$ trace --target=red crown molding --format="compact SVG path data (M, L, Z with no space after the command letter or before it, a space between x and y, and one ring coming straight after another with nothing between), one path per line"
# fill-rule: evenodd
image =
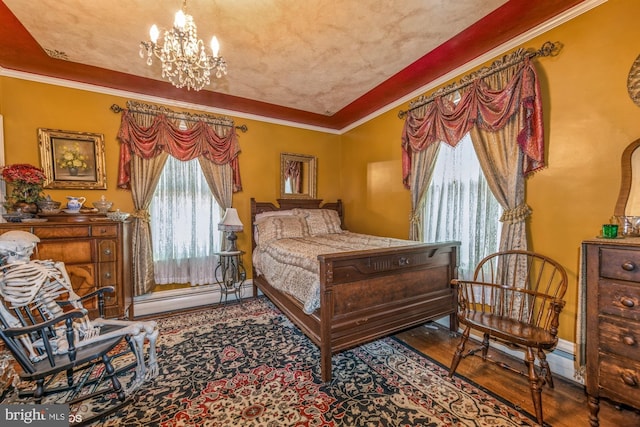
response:
M578 0L534 1L524 0L511 0L484 18L422 57L381 84L354 101L332 116L332 125L340 129L376 111L380 108L408 95L438 78L541 24L584 1ZM536 48L540 46L530 46Z
M0 64L3 68L158 97L276 119L332 129L341 129L424 86L436 79L580 3L585 0L564 0L546 1L510 0L504 5L429 53L331 116L327 116L205 90L193 92L175 88L169 83L52 58L48 56L3 2L0 2Z

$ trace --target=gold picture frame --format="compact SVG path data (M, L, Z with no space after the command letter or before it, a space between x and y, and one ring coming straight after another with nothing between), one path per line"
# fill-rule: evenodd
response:
M107 189L106 180L104 146L104 134L38 128L38 135L41 158L41 165L46 177L43 185L45 189Z
M281 153L280 157L281 169L280 179L281 191L281 198L296 199L314 199L316 196L316 157L309 155L289 153ZM286 171L291 163L297 163L299 168L299 189L292 188L291 184L288 180Z

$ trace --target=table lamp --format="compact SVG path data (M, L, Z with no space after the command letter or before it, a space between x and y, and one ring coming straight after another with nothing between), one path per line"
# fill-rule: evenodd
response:
M237 231L243 231L243 225L238 216L237 210L234 208L227 208L225 212L224 216L222 220L218 225L218 230L226 232L226 237L229 242L226 251L229 252L233 252L237 251L236 242L237 237L235 233Z

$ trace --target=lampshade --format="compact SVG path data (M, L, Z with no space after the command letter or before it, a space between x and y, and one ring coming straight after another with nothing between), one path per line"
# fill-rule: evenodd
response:
M222 231L243 231L243 225L238 216L237 210L234 208L227 208L225 212L224 216L222 220L218 225L218 229Z

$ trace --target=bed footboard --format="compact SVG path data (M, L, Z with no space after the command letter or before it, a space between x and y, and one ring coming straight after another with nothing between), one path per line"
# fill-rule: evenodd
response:
M450 315L450 328L457 331L457 296L450 284L451 280L457 277L457 258L460 242L444 242L374 250L332 254L319 256L320 267L321 299L319 340L321 349L321 366L323 381L331 380L331 354L447 315Z

